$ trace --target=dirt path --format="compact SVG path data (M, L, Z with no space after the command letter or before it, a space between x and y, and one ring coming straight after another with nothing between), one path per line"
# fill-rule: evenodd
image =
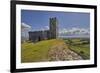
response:
M71 60L82 60L82 57L73 51L69 49L69 47L64 43L62 44L58 44L54 46L51 47L48 54L48 57L50 61L63 61L68 60L66 61Z

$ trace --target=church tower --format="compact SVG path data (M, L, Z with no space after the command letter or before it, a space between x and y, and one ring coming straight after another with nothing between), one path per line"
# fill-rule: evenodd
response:
M50 28L50 38L53 39L57 38L58 34L58 21L56 17L52 18L50 18L50 26L49 24Z

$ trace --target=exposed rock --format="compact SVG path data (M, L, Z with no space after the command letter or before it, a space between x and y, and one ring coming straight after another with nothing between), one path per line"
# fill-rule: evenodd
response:
M50 48L48 55L49 60L52 61L59 61L72 60L82 60L82 57L73 51L68 48L67 45L63 44L58 44L60 45L56 45Z

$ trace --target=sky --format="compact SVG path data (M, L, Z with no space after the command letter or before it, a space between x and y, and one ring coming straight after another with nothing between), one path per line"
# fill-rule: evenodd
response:
M21 23L23 23L29 25L33 31L36 31L44 29L44 30L49 29L49 18L56 17L58 20L58 24L59 30L68 29L76 28L81 29L81 28L84 29L82 28L87 29L91 28L90 27L90 14L88 13L84 13L80 12L82 13L76 12L62 12L48 11L43 11L29 10L21 10Z

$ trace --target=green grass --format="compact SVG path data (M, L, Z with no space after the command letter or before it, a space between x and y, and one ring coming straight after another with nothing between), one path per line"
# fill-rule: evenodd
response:
M22 43L21 48L21 61L22 63L29 62L36 62L47 61L48 59L48 52L51 46L52 47L54 45L58 45L60 43L65 43L61 40L53 39L51 40L46 40L35 43L30 43L26 42Z
M85 40L83 39L63 39L65 40L59 39L53 39L51 40L45 40L35 43L29 42L25 42L21 44L21 61L22 63L35 62L40 62L49 61L50 58L48 56L48 52L49 52L51 47L56 46L58 46L62 44L65 44L65 46L67 49L71 49L73 51L77 53L81 56L84 58L82 59L89 59L90 57L90 49L89 42L87 42L86 38Z
M70 49L74 51L79 54L79 55L83 57L83 59L90 59L90 48L89 39L64 39L64 41L68 44L69 44Z
M80 45L82 46L71 46L71 49L76 52L84 58L82 59L89 59L90 57L90 52L89 45L85 47L85 45Z

